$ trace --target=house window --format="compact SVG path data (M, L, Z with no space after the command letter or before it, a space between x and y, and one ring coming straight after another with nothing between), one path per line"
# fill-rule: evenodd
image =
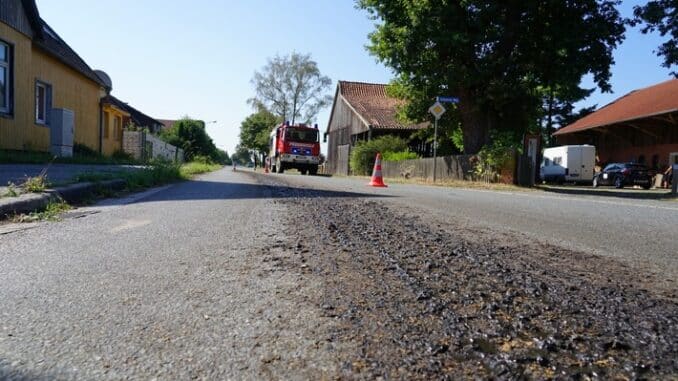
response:
M121 117L115 115L114 119L113 138L117 140L121 140L122 138L122 122Z
M35 119L37 124L49 124L49 115L51 107L51 86L45 83L37 81L35 88Z
M11 112L12 98L11 100L12 92L12 67L11 46L1 41L0 42L0 113L4 113L6 114Z
M103 134L104 136L103 137L107 139L109 138L109 122L110 116L109 112L104 112L104 118Z

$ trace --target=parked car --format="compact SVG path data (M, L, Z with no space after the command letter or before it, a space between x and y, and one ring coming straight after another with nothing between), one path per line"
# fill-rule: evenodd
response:
M633 163L610 163L601 172L596 174L593 179L593 187L596 187L600 185L612 185L616 188L622 188L629 185L639 185L648 190L652 184L652 177L653 175L645 165Z

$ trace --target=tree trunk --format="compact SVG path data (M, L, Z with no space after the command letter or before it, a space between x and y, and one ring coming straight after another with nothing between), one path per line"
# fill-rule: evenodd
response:
M460 99L459 108L461 114L464 150L464 154L476 154L481 150L483 146L489 142L490 117L484 112L478 106L471 95Z

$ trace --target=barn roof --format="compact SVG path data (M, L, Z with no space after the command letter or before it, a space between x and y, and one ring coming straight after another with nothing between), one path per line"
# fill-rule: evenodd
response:
M429 123L411 124L404 124L398 121L396 116L398 107L404 105L406 101L388 96L386 92L386 84L380 84L344 81L339 81L338 88L338 93L359 115L365 122L369 126L374 129L419 129L427 127Z
M553 134L555 135L561 135L578 132L594 128L670 113L678 111L678 79L670 79L670 80L651 86L633 91L619 98L607 105L567 126L560 129Z

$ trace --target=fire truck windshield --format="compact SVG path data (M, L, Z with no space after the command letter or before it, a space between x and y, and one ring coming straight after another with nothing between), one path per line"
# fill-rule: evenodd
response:
M294 142L314 143L318 142L318 131L313 129L306 129L286 128L285 139Z

